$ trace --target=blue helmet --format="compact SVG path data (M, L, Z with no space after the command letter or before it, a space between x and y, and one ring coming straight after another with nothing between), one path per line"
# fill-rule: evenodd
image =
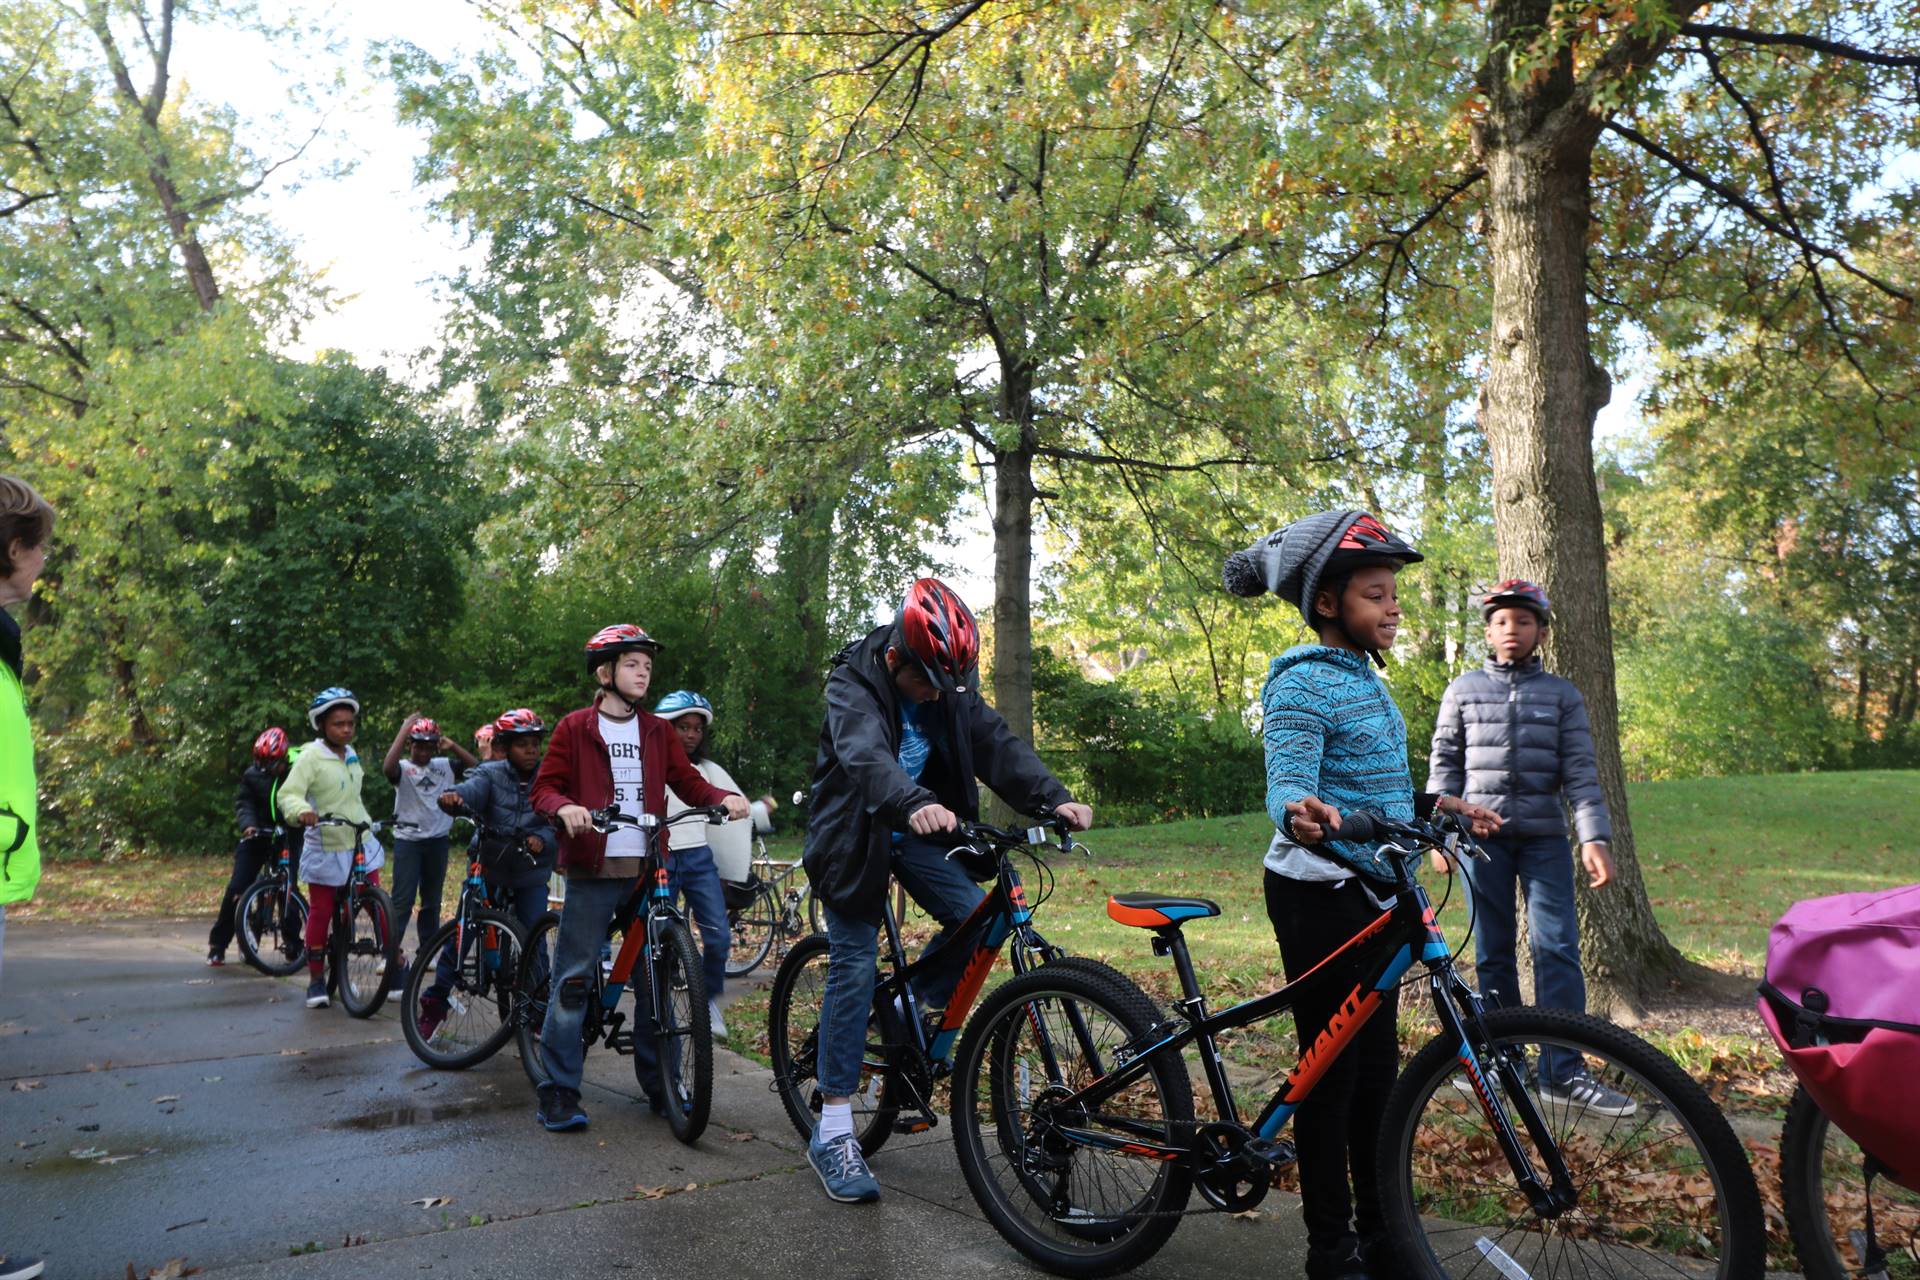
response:
M327 711L336 706L344 705L352 708L356 715L360 712L360 704L351 690L337 685L324 689L316 694L309 704L308 717L311 726L317 730L321 719Z
M656 706L653 714L666 719L674 719L689 713L699 713L709 725L714 717L713 707L705 697L691 690L676 690L664 696Z

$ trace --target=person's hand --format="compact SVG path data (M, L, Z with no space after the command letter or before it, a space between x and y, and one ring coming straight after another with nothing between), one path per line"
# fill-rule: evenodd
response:
M1469 803L1458 797L1441 796L1435 805L1438 810L1456 814L1468 820L1471 832L1476 837L1487 837L1497 833L1504 821L1498 813L1486 807Z
M909 816L908 825L913 834L928 836L941 832L951 832L957 829L958 819L951 810L937 803L931 803L917 810Z
M450 814L457 814L462 807L461 798L457 792L447 790L437 797L437 803L442 810Z
M422 713L416 711L409 714L404 720L401 727L401 732L403 735L410 731L414 725L423 717Z
M1090 806L1077 802L1068 802L1055 807L1055 813L1065 820L1070 830L1082 832L1089 830L1092 826L1093 816Z
M534 835L526 837L525 846L528 852L537 857L544 851L544 842L540 837Z
M1290 816L1289 826L1294 840L1303 845L1319 844L1333 832L1337 832L1342 821L1337 810L1318 798L1309 796L1287 804L1285 809Z
M261 834L260 828L253 826L247 826L242 829L243 839L252 839Z
M749 818L752 814L750 804L743 795L729 793L725 796L722 802L729 818L733 820L740 820Z
M320 821L320 816L317 811L309 810L300 815L298 821L301 826L309 828L314 827Z
M1606 886L1613 879L1613 866L1608 843L1595 841L1583 843L1580 854L1582 864L1590 878L1590 887L1596 889Z
M1430 851L1430 862L1435 874L1450 874L1452 865L1451 861L1443 851L1435 849Z
M440 738L438 744L438 749L442 751L452 751L455 747L454 740L443 734Z
M772 793L769 793L762 796L759 802L763 804L769 814L777 810L778 804Z
M568 835L578 837L592 828L592 817L590 811L584 807L576 804L566 804L558 810L556 815Z

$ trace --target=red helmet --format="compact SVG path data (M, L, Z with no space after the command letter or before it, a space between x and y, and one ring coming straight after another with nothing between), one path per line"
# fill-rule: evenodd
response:
M536 735L545 733L545 727L539 716L528 708L517 708L506 712L497 718L492 727L495 736L502 738L518 735Z
M258 735L253 744L253 756L256 762L262 765L272 764L286 759L289 748L288 738L284 730L278 727L270 727Z
M897 616L896 631L935 688L945 692L964 692L977 666L979 641L977 625L969 609L947 585L935 578L921 578L910 586Z
M1490 620L1493 613L1502 608L1523 607L1534 612L1543 626L1550 620L1550 602L1543 588L1528 580L1514 578L1504 580L1483 592L1480 603L1483 620Z
M644 652L657 655L662 647L640 627L632 624L616 624L603 628L587 641L584 650L587 669L591 673L600 665L625 652Z
M441 730L434 720L423 717L413 722L407 734L408 741L423 742L437 744L442 736Z
M493 723L488 723L480 726L474 731L473 737L476 745L484 751L489 747L495 734L495 727Z

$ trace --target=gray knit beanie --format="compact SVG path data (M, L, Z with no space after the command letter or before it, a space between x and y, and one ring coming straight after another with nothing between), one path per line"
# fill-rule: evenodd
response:
M1361 510L1336 510L1317 513L1292 523L1227 558L1223 566L1223 583L1230 593L1250 597L1270 591L1298 607L1308 627L1316 625L1311 603L1327 566L1347 528L1367 513Z

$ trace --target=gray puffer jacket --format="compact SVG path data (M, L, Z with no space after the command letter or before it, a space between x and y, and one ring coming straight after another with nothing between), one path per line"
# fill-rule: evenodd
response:
M1498 812L1504 820L1501 837L1566 834L1560 795L1562 788L1572 808L1579 842L1610 841L1610 821L1598 777L1588 717L1582 696L1570 680L1545 672L1537 655L1512 665L1489 658L1482 670L1464 673L1452 681L1444 694L1432 742L1428 791L1457 796Z

